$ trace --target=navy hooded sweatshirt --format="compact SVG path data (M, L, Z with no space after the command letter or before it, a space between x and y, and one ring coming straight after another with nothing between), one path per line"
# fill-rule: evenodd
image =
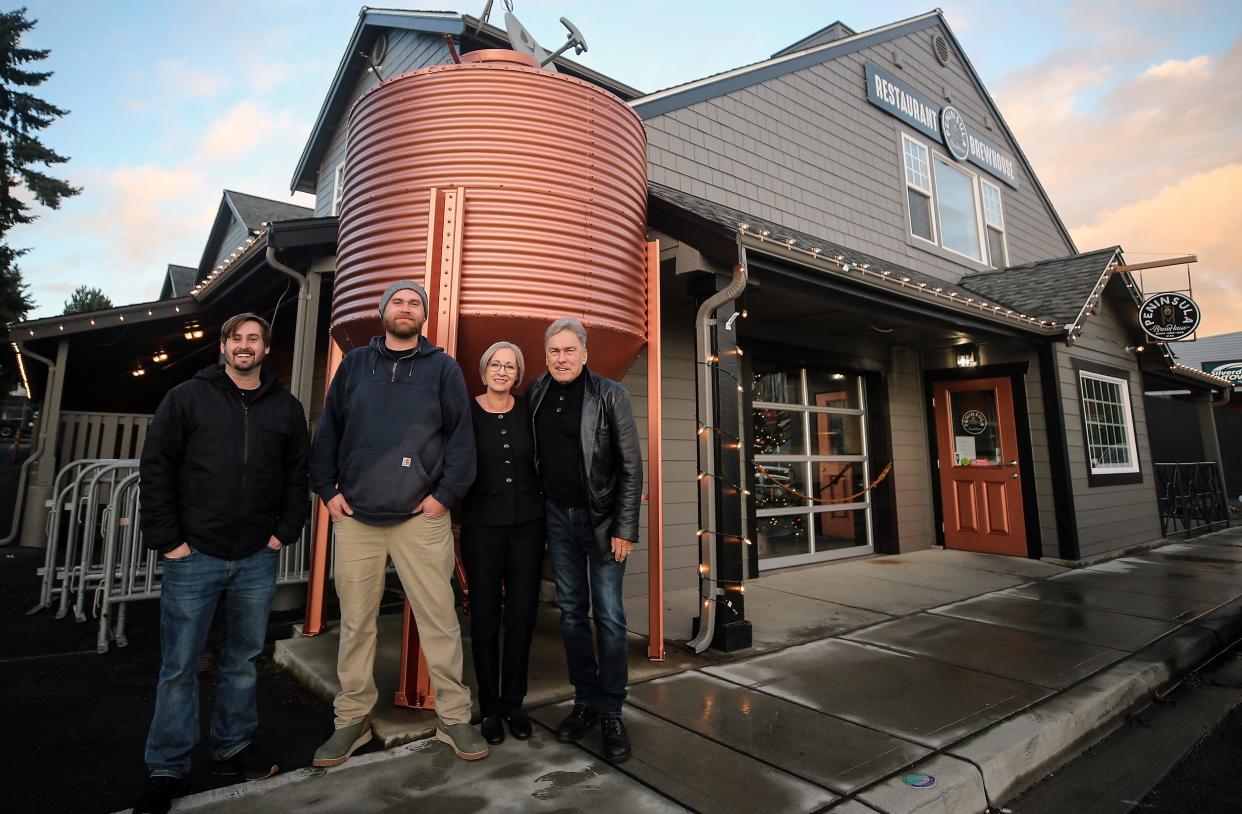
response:
M429 494L449 508L466 493L475 478L476 454L469 403L463 376L456 362L423 336L415 349L399 352L388 350L382 336L373 338L368 346L346 353L333 379L316 431L310 461L311 488L326 502L341 493L354 511L353 518L372 525L391 525L410 518L415 508Z

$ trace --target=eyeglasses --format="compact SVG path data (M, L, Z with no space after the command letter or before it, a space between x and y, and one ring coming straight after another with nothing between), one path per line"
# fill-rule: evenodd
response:
M489 371L497 372L502 371L511 374L515 373L517 369L516 365L509 363L504 363L493 361L488 363L487 367Z

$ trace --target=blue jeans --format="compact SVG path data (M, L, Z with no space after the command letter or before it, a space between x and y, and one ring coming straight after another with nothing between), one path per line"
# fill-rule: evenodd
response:
M223 603L225 629L210 730L210 742L215 759L228 759L247 746L258 724L255 663L264 647L269 613L276 584L278 553L266 547L240 560L225 560L196 551L179 560L164 559L161 595L161 649L163 661L159 677L155 711L146 742L145 760L152 775L186 777L191 767L191 753L199 737L199 698L197 672L217 603Z
M566 508L548 500L545 515L548 551L555 583L570 681L575 689L575 703L590 705L605 713L620 713L625 699L628 678L626 624L622 590L625 564L610 557L603 558L597 548L588 508ZM594 638L591 626L592 615L595 623Z

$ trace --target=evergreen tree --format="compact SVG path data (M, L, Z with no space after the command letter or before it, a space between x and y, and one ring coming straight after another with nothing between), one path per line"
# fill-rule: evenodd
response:
M79 285L65 303L63 314L81 313L111 308L113 304L100 288Z
M7 344L9 338L8 323L24 320L34 305L16 260L28 250L12 248L7 240L12 226L34 221L29 204L17 197L17 191L24 187L28 198L51 209L57 209L63 199L78 194L80 189L41 170L67 161L66 157L45 146L39 139L39 133L68 112L37 97L30 90L39 86L51 76L51 72L29 69L49 56L50 50L23 48L21 39L37 22L27 18L25 7L12 11L0 12L0 340ZM10 382L15 376L15 363L10 353L0 353L0 382Z

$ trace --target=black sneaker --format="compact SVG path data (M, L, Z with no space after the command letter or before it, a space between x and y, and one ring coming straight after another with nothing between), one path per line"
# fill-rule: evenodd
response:
M603 750L605 758L614 763L619 763L628 759L631 755L631 747L627 732L622 722L620 713L604 713L601 717L601 728L603 740Z
M180 795L185 787L185 780L180 777L161 775L152 775L147 778L140 796L133 808L133 814L165 814L169 811L172 799Z
M594 707L584 704L575 703L571 712L560 723L558 727L558 739L563 742L576 742L599 720L599 714Z
M263 779L271 776L279 772L279 767L275 761L261 751L255 744L251 743L230 758L213 761L209 771L214 775L237 778L248 781Z

